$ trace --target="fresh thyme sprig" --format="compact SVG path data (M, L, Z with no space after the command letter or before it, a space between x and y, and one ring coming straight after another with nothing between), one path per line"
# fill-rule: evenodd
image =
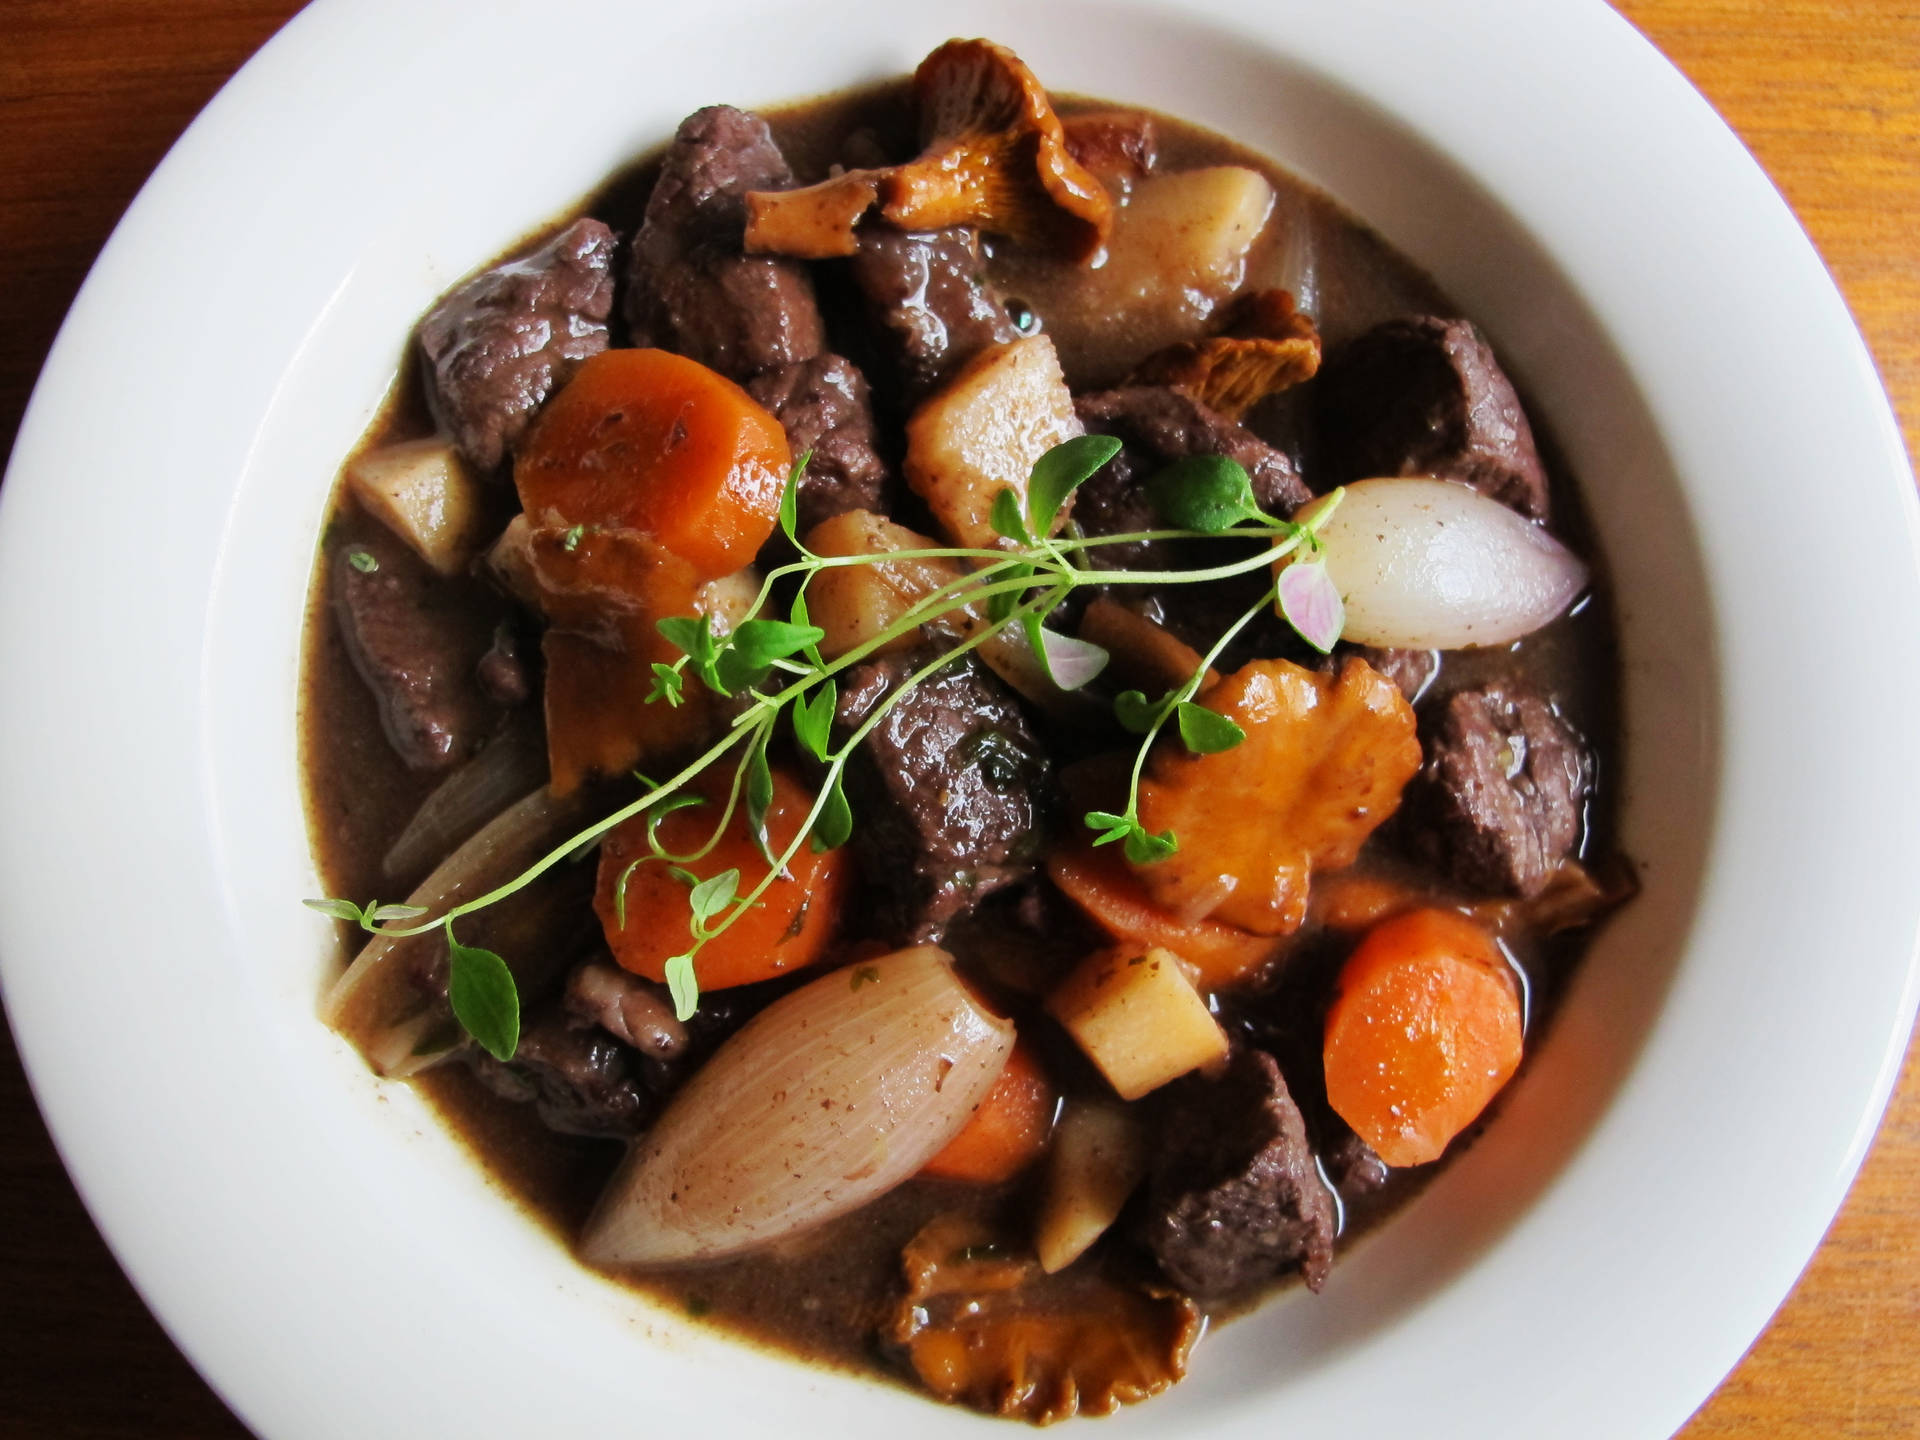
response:
M1033 467L1024 503L1012 488L997 495L989 516L1002 548L955 546L825 557L808 549L797 531L797 493L809 456L799 457L783 492L777 521L798 558L769 569L746 616L723 636L706 616L661 618L656 628L681 653L673 663L655 663L648 703L683 704L689 675L714 694L743 703L726 730L700 756L661 782L643 777L640 797L563 842L503 885L429 918L423 908L324 899L306 904L376 935L403 938L444 926L452 960L450 997L456 1019L492 1054L508 1059L517 1041L520 1008L510 969L497 955L456 941L452 922L512 895L572 856L588 853L609 831L644 813L647 853L626 866L614 889L615 918L624 929L627 883L640 865L657 861L689 888L689 943L664 971L678 1016L686 1020L698 1006L697 956L756 905L807 843L820 852L845 844L855 822L843 788L846 766L875 728L921 681L1016 626L1053 684L1071 691L1095 677L1108 657L1098 646L1048 628L1046 620L1080 587L1203 584L1267 569L1304 546L1318 565L1317 529L1333 511L1326 503L1306 525L1275 519L1257 506L1246 471L1232 461L1206 456L1179 462L1150 482L1149 493L1170 528L1103 536L1052 533L1072 492L1118 453L1118 440L1085 435L1049 450ZM1288 619L1284 590L1272 585L1213 645L1187 680L1156 702L1133 690L1114 700L1116 719L1143 737L1133 763L1126 812L1089 812L1084 818L1099 844L1121 842L1134 863L1152 863L1176 852L1177 836L1148 833L1137 816L1139 782L1152 744L1171 720L1189 751L1210 754L1239 744L1246 735L1232 720L1193 701L1214 660L1276 595ZM971 569L913 602L889 626L829 661L818 648L826 633L812 623L806 595L813 578L831 569L917 560L964 561ZM840 675L937 619L964 614L964 637L907 675L834 746ZM1255 552L1212 567L1181 570L1108 570L1089 566L1090 551L1108 545L1215 538L1265 541ZM823 766L820 786L803 820L777 854L765 826L774 791L768 753L785 724L798 746ZM709 804L687 788L730 755L736 768L709 839L691 851L672 853L660 839L659 824L669 814ZM743 804L748 826L767 864L766 875L743 892L738 867L703 879L689 869L717 846ZM785 621L766 614L781 589L794 586ZM1309 643L1331 648L1325 634L1308 634Z

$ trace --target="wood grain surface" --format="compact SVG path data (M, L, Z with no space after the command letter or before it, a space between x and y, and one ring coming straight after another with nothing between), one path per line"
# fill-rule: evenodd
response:
M1910 0L1628 0L1620 8L1693 79L1753 150L1808 227L1853 308L1895 400L1911 453L1920 453L1920 3ZM0 0L0 350L0 461L8 452L31 385L68 303L116 219L170 144L227 77L299 7L290 0ZM65 1178L9 1043L0 1059L0 1437L215 1440L247 1433L190 1369L119 1272ZM1681 1433L1689 1440L1850 1440L1920 1434L1920 1060L1911 1052L1893 1107L1846 1206L1796 1290L1742 1364Z

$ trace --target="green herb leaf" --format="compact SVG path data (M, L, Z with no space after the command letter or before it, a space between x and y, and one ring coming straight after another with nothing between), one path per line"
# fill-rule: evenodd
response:
M797 534L797 502L800 486L813 451L807 450L796 459L784 487L779 509L779 525L786 538L805 553Z
M1158 723L1166 702L1164 697L1158 701L1150 701L1142 691L1128 690L1116 695L1113 704L1114 714L1121 726L1133 734L1146 735Z
M376 922L411 919L428 913L427 907L402 904L387 904L378 906L372 909L370 918Z
M1222 533L1243 520L1262 520L1266 518L1257 505L1246 469L1224 456L1189 456L1160 471L1148 483L1148 494L1161 518L1172 526L1208 534Z
M357 571L364 574L376 573L380 567L377 558L369 551L356 548L348 552L348 562Z
M827 759L833 722L837 706L837 685L831 678L823 682L811 698L797 702L793 707L792 723L796 738L803 748L823 763Z
M646 703L653 703L664 699L670 708L676 708L683 703L684 680L680 673L671 666L663 663L656 662L650 667L654 678L654 684L646 698Z
M1139 827L1133 817L1114 814L1110 812L1090 811L1083 816L1083 823L1096 834L1091 844L1098 846L1125 839L1128 834Z
M850 987L851 991L857 991L867 984L876 983L880 980L880 972L877 966L871 965L862 965L855 968L850 977Z
M1029 481L1026 520L1032 536L1049 534L1063 505L1075 489L1111 460L1121 449L1121 440L1103 435L1083 435L1068 440L1047 450L1034 464Z
M805 583L795 594L790 611L791 623L797 628L810 630L816 628L811 625L810 613L805 594ZM804 649L805 658L816 667L824 668L826 663L819 649L817 641L808 644Z
M703 614L697 617L667 617L656 621L656 628L661 635L686 654L697 675L712 689L723 696L730 696L732 692L724 686L715 666L719 653L718 642L712 631L710 617Z
M572 554L576 552L586 531L586 526L582 524L575 524L566 531L562 541L562 547L566 554Z
M303 900L304 905L333 919L356 925L367 926L371 918L367 910L349 900L332 898L310 899Z
M818 643L826 633L815 626L803 627L776 620L756 619L744 622L733 631L719 655L716 668L724 693L740 693L762 684L771 673L775 663Z
M1136 823L1125 839L1124 848L1126 858L1136 865L1154 863L1165 859L1177 852L1178 846L1174 833L1170 830L1154 834Z
M498 954L484 948L464 946L455 938L450 919L446 925L449 959L448 992L454 1016L475 1041L495 1059L506 1063L517 1050L520 1027L520 1007L516 984L509 968Z
M736 897L741 872L736 868L731 868L708 879L700 881L693 886L689 898L695 925L703 926L731 904Z
M1027 527L1018 495L1011 487L1002 487L992 503L989 514L989 524L997 533L1022 545L1032 545L1033 538Z
M989 619L994 623L1004 621L1021 601L1024 592L1017 589L1010 589L990 595L988 602ZM1009 566L1003 578L1007 580L1024 580L1034 576L1034 566L1026 562L1019 562ZM1004 495L1012 491L1003 491Z
M746 816L749 830L762 856L771 867L778 861L772 852L767 834L766 817L773 798L774 786L765 748L767 731L763 730L749 750L746 777Z
M1233 748L1247 739L1245 730L1230 718L1204 706L1189 702L1181 702L1176 708L1176 718L1181 737L1188 750L1196 754L1213 754Z
M846 843L852 832L853 819L840 778L837 774L812 829L810 847L817 854L839 848Z
M665 962L664 973L677 1018L682 1022L689 1020L697 1011L700 991L694 970L692 954L675 955Z

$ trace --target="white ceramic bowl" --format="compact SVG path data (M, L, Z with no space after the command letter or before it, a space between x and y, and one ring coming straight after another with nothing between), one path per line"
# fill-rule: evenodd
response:
M703 102L784 100L902 71L948 34L988 33L1017 47L1051 86L1146 103L1227 130L1323 184L1425 265L1488 332L1550 421L1587 490L1619 591L1625 646L1624 844L1643 865L1644 896L1605 932L1499 1125L1313 1297L1289 1296L1206 1341L1187 1385L1107 1423L1107 1434L1656 1437L1674 1429L1754 1337L1814 1247L1873 1133L1912 1015L1920 891L1920 768L1909 762L1920 640L1912 480L1866 353L1813 251L1750 159L1684 81L1600 3L1194 0L1182 6L983 0L873 8L823 0L709 0L703 4L322 0L260 54L204 113L133 206L73 308L20 434L0 513L0 962L21 1047L64 1159L120 1259L172 1333L248 1423L269 1438L457 1434L948 1434L978 1423L901 1392L763 1357L662 1314L584 1271L477 1173L405 1088L379 1086L312 1014L326 963L295 773L296 640L328 482L387 386L412 320L445 285L575 199ZM548 42L557 15L591 42Z

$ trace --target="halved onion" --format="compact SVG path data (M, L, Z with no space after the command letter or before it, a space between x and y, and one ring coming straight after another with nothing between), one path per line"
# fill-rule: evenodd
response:
M369 939L321 1004L321 1019L358 1046L376 1074L397 1078L415 1074L444 1058L462 1041L445 1005L444 977L436 987L424 982L447 945L439 927L411 936L377 935ZM451 854L408 898L409 904L436 915L505 883L551 850L578 828L585 807L578 798L555 799L543 785L503 811ZM460 926L459 937L466 944L497 950L509 964L524 990L551 978L554 968L570 956L568 927L582 914L589 920L593 866L564 865L509 898L476 913Z
M774 1003L729 1040L689 1082L612 1178L584 1232L581 1250L591 1262L617 1266L650 1266L727 1256L779 1241L857 1208L911 1177L959 1131L998 1078L1014 1043L1014 1027L983 1008L954 974L946 952L924 945L834 971Z
M1344 498L1320 530L1326 566L1345 602L1344 640L1376 646L1445 650L1505 644L1527 635L1561 614L1587 586L1587 567L1543 528L1465 485L1425 477L1364 479L1344 487ZM1294 518L1305 523L1327 503L1324 499L1304 507Z

